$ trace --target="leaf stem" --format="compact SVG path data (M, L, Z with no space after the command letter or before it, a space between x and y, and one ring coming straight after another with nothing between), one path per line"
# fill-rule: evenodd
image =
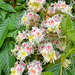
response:
M63 60L61 58L61 66L60 71L60 75L62 75L62 69L63 65L62 67L63 63Z
M29 63L25 60L25 61L27 64Z
M63 60L71 54L75 49L75 48L72 48L72 49L68 51L65 55L61 57Z

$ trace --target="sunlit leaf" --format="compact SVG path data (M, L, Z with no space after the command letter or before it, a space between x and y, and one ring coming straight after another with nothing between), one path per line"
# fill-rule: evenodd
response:
M10 12L15 12L17 11L13 8L14 7L9 4L7 4L2 0L0 0L0 8L1 8Z
M7 75L9 75L10 71L10 68L14 65L15 61L15 58L12 54L10 50L11 50L12 47L13 49L13 45L11 44L12 43L7 40L2 47L0 51L0 63L2 67L3 72Z

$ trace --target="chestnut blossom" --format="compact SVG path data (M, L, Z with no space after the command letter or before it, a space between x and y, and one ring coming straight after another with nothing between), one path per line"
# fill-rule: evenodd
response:
M44 3L45 5L45 1L47 0L31 0L28 2L29 10L30 11L35 11L33 12L40 11L41 8L42 10Z
M21 43L23 40L28 38L27 35L26 31L23 31L22 34L19 30L17 37L16 38L16 42L17 42Z
M62 16L56 15L54 15L54 16L50 18L50 17L43 21L41 25L42 27L47 28L47 33L50 32L56 33L59 34L60 32L60 25L62 18Z
M71 12L72 6L70 5L68 5L64 2L66 1L59 1L56 3L55 1L54 5L52 2L51 4L48 8L47 14L53 14L59 12L61 12L66 13L71 15L69 16L72 16Z
M56 37L50 37L50 42L52 42L53 46L55 46L56 49L57 47L60 51L64 51L66 47L67 41L66 43L65 39L60 38Z
M40 55L41 53L44 58L45 63L46 62L50 62L50 63L54 62L55 59L56 61L56 57L55 50L54 50L51 42L46 43L42 44L41 44L39 48Z
M69 64L71 64L71 60L69 59L65 59L63 62L63 67L65 68L69 68Z
M16 41L15 48L11 50L11 51L17 59L18 61L15 63L14 67L11 68L11 74L9 75L22 75L22 73L23 73L25 69L29 69L28 70L27 74L30 75L41 75L42 71L43 67L42 69L42 63L41 65L40 61L34 60L31 62L30 61L32 60L28 60L27 67L24 65L26 65L23 61L27 58L25 57L31 56L32 53L33 55L37 56L33 53L37 53L35 52L36 48L38 53L42 55L44 61L42 62L49 63L47 62L53 63L51 62L55 63L55 60L59 59L61 57L61 53L60 52L65 50L67 43L65 39L65 38L60 37L61 33L62 33L61 28L62 30L61 26L62 18L63 17L62 13L65 13L70 14L70 16L72 16L71 12L72 6L66 4L65 1L61 1L61 0L56 3L55 1L54 5L52 2L51 4L48 8L48 12L47 10L46 13L47 14L43 16L47 16L47 18L45 17L42 18L44 19L41 23L39 27L37 27L39 19L40 19L40 15L39 15L35 12L38 12L42 10L44 5L46 1L47 0L29 0L28 5L28 11L26 12L25 13L22 17L21 22L22 25L26 26L26 30L21 32L19 30L17 37L16 36ZM71 60L65 59L63 62L63 66L64 68L68 68L69 64L71 64ZM54 15L54 16L50 17L50 15ZM43 9L44 13L45 13L45 12ZM56 50L57 48L58 50L58 51ZM61 13L59 13L60 11ZM55 15L53 14L57 14ZM28 12L29 11L31 12Z
M9 75L22 75L22 74L26 67L24 66L27 65L23 62L18 63L18 61L17 61L14 66L14 67L11 68L11 74Z
M21 46L20 44L20 46L16 52L16 49L10 51L16 56L17 60L23 61L24 60L25 60L26 57L34 53L34 50L32 46L31 45L31 44L23 42Z
M25 13L22 17L21 22L21 24L26 26L28 28L31 26L36 26L38 21L39 21L39 17L40 18L38 14L31 12L27 12L29 13Z
M44 40L45 33L45 29L42 28L32 27L32 31L28 34L30 43L33 45L35 44L39 44L40 42Z
M42 63L41 65L40 61L34 60L31 62L30 61L28 66L27 64L28 71L28 75L41 75L42 71Z

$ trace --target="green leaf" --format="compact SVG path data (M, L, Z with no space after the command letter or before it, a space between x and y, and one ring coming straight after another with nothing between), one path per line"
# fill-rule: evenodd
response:
M1 75L1 70L2 72L1 65L0 67L0 75Z
M7 35L7 37L11 37L15 38L18 33L18 31L21 31L25 29L25 26L21 25L20 23L18 24L19 21L22 17L25 12L24 10L22 13L15 16L15 14L10 14L12 15L8 18L12 18L11 19L8 24L8 27L9 31Z
M27 0L17 0L17 2L25 2Z
M6 17L7 11L0 9L0 18L4 21Z
M14 30L15 30L21 26L21 25L20 21L22 17L25 12L24 10L23 12L22 12L19 14L13 14L9 15L10 20L9 21L8 26L8 30L11 30L9 31Z
M4 41L4 40L6 37L8 30L8 28L7 24L9 20L9 18L7 19L1 24L0 25L0 47L1 47Z
M64 75L75 75L75 53L73 54L71 54L69 58L71 59L71 65L69 65L69 69L66 70L64 67L62 72L63 74Z
M62 28L65 34L66 32L66 26L67 18L62 18L62 23L61 21Z
M50 3L52 1L50 0L46 0L46 2Z
M0 17L0 25L3 21Z
M73 5L73 8L75 12L75 5Z
M18 31L19 30L16 30L8 32L7 37L11 37L16 38Z
M62 28L67 36L72 40L75 41L75 34L74 25L72 25L71 20L71 19L70 15L67 15L67 17L62 19L62 24L61 22Z
M16 30L17 28L17 24L16 15L13 15L10 19L8 23L8 30Z
M5 41L5 42L1 49L0 54L0 60L3 72L7 75L9 75L10 71L10 68L14 65L15 61L15 58L12 54L10 50L12 50L10 49L14 47L13 46L9 40Z
M43 72L42 75L56 75L52 72L51 72L45 71L47 72Z
M59 74L60 70L60 63L59 63L57 64L56 64L46 69L46 71L52 72L56 75L59 75L60 73Z
M8 32L7 37L11 37L16 38L16 37L18 33L18 31L21 31L25 29L25 26L20 26L20 27L13 31Z
M67 35L71 40L75 41L75 34L74 25L72 25L70 15L68 15L67 20L67 25L66 23L67 27Z
M9 4L7 4L2 0L0 0L0 8L1 8L10 12L15 12L17 11L13 8L14 7Z
M72 21L75 23L75 17L71 19L73 20Z

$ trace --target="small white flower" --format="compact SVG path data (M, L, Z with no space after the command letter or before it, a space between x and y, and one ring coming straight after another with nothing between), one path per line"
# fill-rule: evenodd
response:
M32 46L28 43L23 42L22 45L21 44L19 48L16 52L15 48L13 51L12 49L12 53L17 57L17 60L24 61L22 60L26 60L24 59L31 54L35 53L34 52L34 50Z
M21 20L21 24L27 26L25 27L29 28L29 26L36 26L38 21L39 21L39 17L40 18L38 14L31 12L27 13L25 13L22 18Z
M29 40L32 45L32 43L35 44L36 43L37 44L44 40L45 33L45 29L41 28L43 29L35 27L34 27L32 27L32 30L30 34L29 32Z
M11 68L11 74L9 75L22 75L22 74L26 67L24 66L27 65L23 62L20 62L20 64L18 64L18 61L17 61L14 66L14 67Z
M17 42L21 43L23 40L28 38L25 30L24 32L23 30L22 34L19 30L18 36L16 38Z
M56 3L55 1L55 3L50 5L47 12L49 14L56 13L54 12L60 11L66 13L71 15L69 16L72 16L71 12L72 6L70 5L68 5L64 2L66 1L59 1Z
M53 17L49 18L42 22L41 26L45 28L47 28L47 33L50 32L56 33L56 31L58 35L60 32L59 28L60 30L60 25L62 18L62 14L61 16L55 15Z
M52 43L48 42L49 43L41 44L39 48L39 52L41 53L44 58L45 63L46 62L51 62L49 63L54 62L55 59L56 61L56 55L52 45Z
M42 63L41 65L40 61L34 60L31 62L30 61L28 67L27 65L28 71L28 75L41 75L42 69Z
M44 4L45 4L45 1L47 0L30 0L28 4L30 12L31 11L35 11L33 12L37 11L41 11L39 10L42 9Z
M63 67L65 68L69 68L69 64L71 64L71 60L69 59L65 59L63 62Z
M50 41L52 42L53 46L55 46L56 49L57 47L60 51L64 51L66 47L67 42L63 39L55 38L57 37L50 37Z

